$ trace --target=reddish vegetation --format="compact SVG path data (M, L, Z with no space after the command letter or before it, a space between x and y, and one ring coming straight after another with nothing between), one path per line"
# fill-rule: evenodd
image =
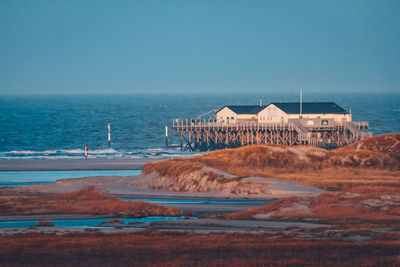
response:
M399 160L400 152L400 133L394 133L390 134L385 134L373 137L367 138L355 143L339 149L337 150L345 150L343 151L353 150L360 151L358 150L376 151L391 155L395 157Z
M134 233L117 235L95 234L70 234L62 236L38 234L30 234L7 236L0 237L0 261L3 266L12 265L19 266L23 265L92 266L141 266L145 265L160 266L263 266L267 265L326 266L395 266L400 264L399 254L400 246L400 241L347 242L337 241L309 241L280 239L266 240L264 235L227 234L193 235L189 234L150 232L146 233Z
M191 209L188 209L185 213L185 217L190 217L195 216L195 211Z
M181 211L175 208L170 208L142 201L122 201L106 195L96 190L92 186L72 193L57 194L35 195L0 196L0 215L22 215L45 214L90 214L99 215L112 214L116 216L143 217L148 216L181 216Z
M193 170L197 171L207 166L222 170L240 176L254 176L271 178L296 182L313 186L333 192L311 197L296 197L281 199L265 206L225 216L228 218L250 218L258 214L264 214L264 218L314 220L337 223L362 223L366 222L400 224L400 134L387 134L366 139L346 147L330 151L308 147L287 147L275 145L270 146L258 145L216 151L199 156L183 159L174 159L166 161L145 164L144 173L158 172L162 176L183 177Z
M36 226L40 226L38 227L43 226L54 226L48 221L38 221L35 225Z
M381 188L373 187L349 188L346 192L331 192L322 194L317 196L303 197L293 197L280 199L270 204L263 206L227 215L226 218L234 219L243 218L247 219L252 218L258 214L267 214L269 218L280 219L321 221L326 222L343 224L366 223L389 224L400 225L400 192L395 188L389 189L386 187Z
M400 149L399 134L392 134L369 138L344 148L330 151L308 147L287 147L275 145L268 146L262 145L247 146L234 149L227 149L215 151L198 156L182 159L173 159L161 162L147 163L143 170L144 174L156 172L163 176L178 178L186 176L191 172L200 170L206 166L225 171L242 177L247 176L257 176L291 181L314 186L327 190L341 190L347 186L377 186L400 187ZM379 149L380 145L389 151L389 154Z

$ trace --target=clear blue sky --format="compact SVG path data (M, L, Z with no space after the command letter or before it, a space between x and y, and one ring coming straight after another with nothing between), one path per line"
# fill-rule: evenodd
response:
M196 1L184 0L180 1L168 0L155 1L49 0L0 0L0 94L90 93L229 92L307 91L381 91L400 92L400 0L364 0L272 1L200 0Z

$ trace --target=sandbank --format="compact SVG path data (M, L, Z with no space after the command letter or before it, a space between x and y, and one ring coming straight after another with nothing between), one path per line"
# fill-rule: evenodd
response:
M0 171L38 171L61 170L139 170L143 168L143 165L149 162L164 160L166 160L162 158L140 158L136 159L68 159L46 160L0 160Z

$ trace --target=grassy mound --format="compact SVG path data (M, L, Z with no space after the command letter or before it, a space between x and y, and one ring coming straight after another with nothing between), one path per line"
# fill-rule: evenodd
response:
M275 145L254 145L231 149L220 150L193 157L181 159L173 159L165 161L149 163L144 166L143 173L148 174L155 172L162 176L181 178L186 176L192 172L201 170L205 167L210 167L242 177L255 176L291 181L313 186L327 190L339 190L351 186L393 186L400 188L400 178L399 134L392 134L373 137L340 149L329 151L322 149L304 146L290 147Z

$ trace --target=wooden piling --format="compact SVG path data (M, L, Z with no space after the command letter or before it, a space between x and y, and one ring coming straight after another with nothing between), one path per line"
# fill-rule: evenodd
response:
M179 119L171 125L173 130L180 132L181 144L181 150L203 151L247 145L252 144L279 144L292 146L302 144L316 146L320 146L329 144L329 147L337 147L346 145L360 139L361 135L350 131L345 124L339 124L327 127L306 128L308 132L303 132L304 126L296 126L294 122L284 123L269 123L251 122L221 123L214 120L186 119ZM168 131L166 126L166 144L168 147ZM366 127L364 123L359 123L357 127Z

